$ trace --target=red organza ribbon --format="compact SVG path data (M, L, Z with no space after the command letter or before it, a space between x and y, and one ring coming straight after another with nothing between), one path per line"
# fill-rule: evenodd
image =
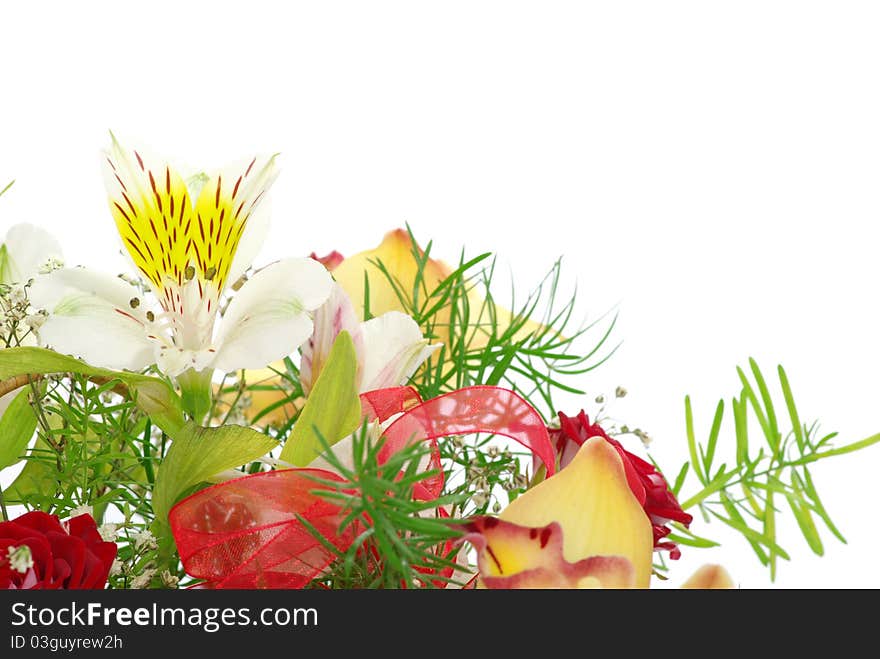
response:
M398 413L404 412L422 403L422 399L413 387L397 387L370 391L360 395L360 399L363 415L369 421L376 420L383 422Z
M186 573L205 580L210 588L301 588L323 571L336 555L326 544L343 553L354 540L357 530L352 524L342 533L338 532L342 514L337 506L315 493L322 488L330 489L314 479L343 482L337 474L321 469L297 468L258 473L215 485L187 497L172 508L168 518ZM366 419L385 421L395 414L403 413L385 430L386 442L379 456L381 463L412 441L430 441L435 447L439 437L473 433L490 433L510 437L532 450L545 464L550 475L554 469L553 448L541 417L525 400L507 389L481 386L465 388L422 403L414 389L404 387L368 392L360 397ZM425 482L413 495L426 500L436 498L443 488L442 474ZM303 518L326 539L324 544L301 522ZM429 468L439 467L439 452L433 449Z

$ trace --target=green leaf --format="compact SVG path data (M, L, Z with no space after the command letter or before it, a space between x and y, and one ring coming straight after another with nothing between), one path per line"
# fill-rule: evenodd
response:
M755 360L750 358L749 363L765 407L767 418L767 439L776 454L778 454L781 440L776 417L771 396L765 380Z
M814 553L820 556L824 555L824 549L819 534L809 510L802 498L803 494L803 490L799 485L796 475L792 482L794 493L786 493L786 498L798 524L808 544Z
M880 432L867 438L853 443L836 448L806 456L805 457L791 462L790 465L796 466L813 462L833 456L845 454L859 450L880 442Z
M711 474L711 465L714 457L716 446L724 411L724 402L722 398L718 403L709 436L706 450L704 458L705 472Z
M746 405L745 400L738 400L735 396L732 400L732 405L734 414L736 441L736 445L737 465L745 465L749 460L748 453L748 429Z
M720 546L720 543L707 538L703 538L692 534L686 534L670 533L667 537L667 539L678 544L699 548L708 548Z
M698 457L696 441L694 429L693 416L690 397L686 395L685 400L686 432L690 456L690 462L697 476L701 483L707 484L707 478L702 468Z
M8 250L5 244L0 245L0 284L8 284L12 282L13 276L10 267Z
M807 495L813 502L812 508L822 519L831 532L843 543L846 544L846 539L836 527L825 509L818 495L807 467L803 467L804 479L803 488ZM795 471L794 477L801 480Z
M27 388L16 395L0 419L0 470L16 463L23 457L36 428L37 421L29 402L31 391Z
M742 369L737 366L737 371L743 388L741 398L742 401L748 400L752 407L758 420L759 424L768 438L772 436L768 424L765 414L749 381Z
M777 558L778 554L771 545L775 544L776 534L776 523L775 510L773 502L773 491L768 489L766 496L766 503L763 530L764 537L768 539L767 545L770 550L769 560L771 581L775 580L777 565Z
M342 331L335 340L325 364L319 375L298 419L280 454L280 459L298 466L306 466L323 452L321 438L330 446L354 432L361 423L361 406L357 386L357 358L354 344L348 332Z
M205 428L188 421L181 429L172 436L173 441L156 475L152 504L157 521L164 523L171 508L181 494L198 484L225 470L237 467L264 455L278 444L276 440L248 427L233 425Z
M799 417L786 373L782 365L778 365L778 374L785 401L789 414L793 430L799 450L803 451L805 447L805 440L803 428Z
M135 373L115 371L93 367L79 360L46 349L34 347L15 347L0 350L0 382L27 375L44 375L64 373L78 373L89 377L120 381L126 386L139 407L152 418L153 422L169 435L174 435L184 424L180 399L169 385L160 379Z
M673 494L677 497L686 478L690 466L690 462L685 462L679 472L674 482L672 489Z
M58 473L52 464L44 459L36 459L32 451L22 470L13 482L3 490L4 501L8 504L23 504L28 503L33 499L49 499L54 498L58 489ZM42 440L38 438L33 450L49 451L51 447Z
M1 196L10 189L15 182L14 180L8 183L1 191L0 189L0 196Z

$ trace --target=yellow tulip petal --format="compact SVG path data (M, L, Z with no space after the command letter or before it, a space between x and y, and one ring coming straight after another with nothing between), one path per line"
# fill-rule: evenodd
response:
M556 521L542 528L524 527L492 517L477 517L466 525L468 532L463 539L477 548L480 573L479 587L520 589L541 588L632 588L635 581L635 570L628 560L619 556L594 556L572 563L563 557L563 531Z
M736 587L732 579L726 570L722 566L714 564L706 564L699 568L681 587L684 589L732 589Z
M374 249L363 251L345 259L333 269L333 276L348 293L354 303L359 316L363 321L364 315L365 272L369 280L370 294L370 311L374 317L391 310L406 311L394 289L386 276L373 262L379 260L400 284L406 295L411 295L419 268L413 253L414 246L408 232L402 229L397 229L386 233L381 243ZM429 259L424 268L423 274L424 284L429 292L452 273L450 267L441 261ZM423 251L417 247L419 255L423 255Z
M361 319L364 315L365 274L369 281L371 314L377 316L388 311L408 311L386 276L374 262L380 261L395 281L406 298L411 298L419 267L414 255L414 249L421 257L425 254L418 245L414 245L409 233L403 229L395 229L385 234L381 243L375 249L363 251L343 260L332 269L333 276L349 294ZM471 325L468 348L475 350L484 347L487 343L488 335L483 328L490 323L489 311L481 294L479 286L474 286L468 292ZM452 273L452 268L444 262L429 257L423 269L423 289L420 294L430 293ZM435 339L447 346L453 345L449 337L450 310L449 306L439 309L434 318ZM496 305L494 311L495 321L499 333L504 332L517 317L511 311ZM518 341L545 328L542 324L528 319L512 337L512 341Z
M515 499L499 516L502 520L529 527L544 527L555 521L561 526L563 533L563 554L566 561L573 563L593 556L620 556L630 561L635 569L635 587L648 588L652 569L653 535L650 520L628 486L622 462L616 450L603 438L595 437L586 441L570 464L552 477L536 485Z

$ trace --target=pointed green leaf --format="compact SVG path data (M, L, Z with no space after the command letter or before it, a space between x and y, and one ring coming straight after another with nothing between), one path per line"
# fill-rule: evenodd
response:
M10 265L8 251L6 245L0 245L0 284L8 284L12 282L13 276Z
M361 421L361 406L356 382L357 368L357 357L354 344L348 332L342 331L335 340L327 360L319 375L300 415L283 447L279 458L296 466L307 466L322 452L321 437L331 446L356 430Z
M685 480L689 470L690 466L690 462L685 462L679 472L674 482L672 489L673 494L677 497Z
M768 539L770 543L775 543L776 537L776 525L775 510L773 502L773 491L768 489L766 496L766 503L763 530L764 537ZM775 580L777 565L777 560L778 552L768 545L770 551L769 560L771 581Z
M724 402L722 398L718 403L709 436L704 459L705 471L709 475L711 472L711 465L714 457L716 446L724 411Z
M795 404L793 396L787 376L781 364L778 367L778 374L785 401L789 414L792 425L793 431L799 450L803 452L805 445L805 440L804 433Z
M824 555L824 548L819 534L809 510L802 499L803 491L798 484L798 480L795 473L792 483L793 493L786 493L786 498L804 537L813 552L820 556Z
M683 545L701 548L709 548L719 546L721 544L708 538L704 538L691 534L685 534L671 533L666 537L671 541Z
M157 473L152 502L157 521L164 523L170 510L182 493L221 472L240 466L264 455L277 445L276 440L248 427L233 425L205 428L188 421L181 429L172 436L173 441Z
M766 423L765 434L769 444L776 455L779 456L781 437L779 433L777 420L771 396L765 380L755 360L750 357L749 362L763 402L766 415Z
M744 400L738 400L735 396L732 400L732 404L734 416L736 440L736 445L737 465L743 465L749 461L748 452L748 429L746 407Z
M0 470L16 463L23 457L36 428L37 421L29 401L31 390L27 387L15 396L0 419Z
M694 429L693 416L690 397L686 395L685 399L686 433L690 456L690 463L701 483L706 484L707 479L698 457L697 447Z
M803 466L804 479L803 488L807 495L811 500L813 509L825 523L828 528L842 543L846 544L847 542L845 538L832 521L820 499L813 483L811 475L807 468ZM799 478L796 471L795 478Z
M36 458L33 453L39 450L47 451L51 448L42 439L38 439L22 470L13 482L3 490L3 497L6 504L24 504L36 499L49 499L54 498L58 487L58 473L51 462L45 459Z
M729 526L744 535L762 564L766 566L769 560L761 545L765 544L764 537L749 527L735 506L723 492L720 495L720 500L730 518L725 518L714 512L711 513L721 520Z
M765 414L750 382L741 368L737 366L737 372L739 376L743 389L741 397L743 401L748 400L754 411L760 425L766 436L771 436L768 423Z

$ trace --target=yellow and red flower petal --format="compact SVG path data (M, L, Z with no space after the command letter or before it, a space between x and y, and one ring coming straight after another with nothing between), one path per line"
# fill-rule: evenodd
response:
M620 556L631 562L635 571L635 587L645 588L649 586L652 567L653 537L651 522L629 487L622 461L617 451L603 437L593 437L585 442L568 466L525 492L507 506L499 516L502 520L529 527L543 527L557 521L563 530L563 553L566 560L572 563L594 556Z
M403 291L411 294L419 268L412 250L423 256L423 251L413 243L408 232L402 229L396 229L385 234L383 240L376 248L360 252L344 259L333 269L333 276L348 293L354 303L359 316L363 321L364 311L365 274L369 280L370 294L370 312L374 317L393 310L406 312L391 284L375 262L380 261L394 278L399 281ZM453 272L445 263L430 258L424 267L423 276L424 284L430 292ZM438 325L443 325L443 320L438 317Z
M408 312L388 278L375 263L380 261L398 286L407 296L411 296L419 271L419 264L414 254L424 257L424 252L412 239L406 230L398 228L387 233L376 248L360 252L344 259L332 268L334 277L350 295L361 318L364 314L365 277L369 280L370 300L370 313L375 316L394 310ZM483 311L486 303L474 287L468 295L471 312L487 314L480 318L471 318L473 326L478 328L469 339L469 348L475 350L485 346L488 337L480 328L481 324L489 322L488 311ZM421 281L428 295L453 272L451 267L443 261L428 257L421 274ZM429 338L447 346L454 345L449 334L451 308L447 305L438 311L434 317L435 336ZM514 318L514 313L497 305L494 320L498 325L498 333L504 332ZM527 319L511 339L517 341L545 328L540 323Z
M679 559L681 552L675 543L662 540L672 531L666 524L670 521L676 521L687 526L692 522L692 516L684 511L671 491L665 477L650 463L627 451L619 441L610 437L598 423L591 423L588 417L582 409L578 415L570 417L560 411L558 415L561 427L548 430L558 455L560 468L564 467L588 438L600 436L616 449L622 460L629 486L635 496L651 520L653 527L655 549L668 550L670 559Z
M700 567L681 587L684 589L734 589L736 586L729 574L722 566L715 564L707 564Z
M468 532L462 539L471 543L477 551L480 574L479 585L486 588L509 588L513 589L540 588L631 588L635 586L635 569L630 561L620 556L593 556L573 562L566 560L563 551L564 540L562 527L556 521L544 527L525 527L492 517L476 517L464 526Z

